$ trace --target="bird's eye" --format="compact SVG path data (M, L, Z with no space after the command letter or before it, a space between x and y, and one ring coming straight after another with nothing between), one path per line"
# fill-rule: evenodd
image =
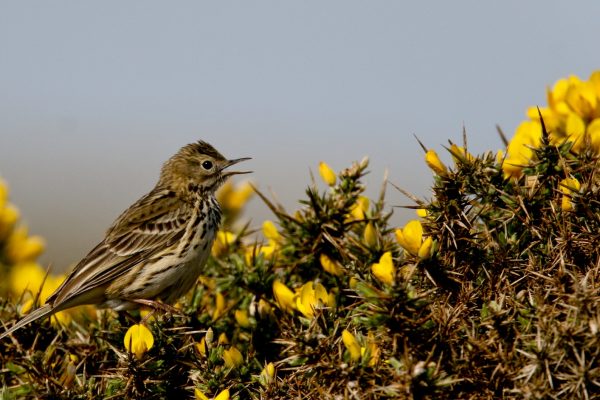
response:
M213 163L211 161L207 160L201 163L202 167L206 170L208 170L212 169L213 165Z

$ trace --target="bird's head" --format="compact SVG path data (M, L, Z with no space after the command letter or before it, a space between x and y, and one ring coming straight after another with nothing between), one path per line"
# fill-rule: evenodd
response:
M249 160L250 158L227 159L212 146L204 141L198 141L198 142L186 145L181 149L163 165L160 176L159 185L169 187L178 192L190 192L213 193L224 183L226 179L233 175L250 173L252 171L241 171L229 170L228 168L242 161Z

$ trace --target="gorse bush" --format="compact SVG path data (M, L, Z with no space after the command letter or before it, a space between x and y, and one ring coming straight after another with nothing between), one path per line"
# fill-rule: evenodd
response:
M431 200L412 198L418 217L399 228L390 225L391 210L385 204L386 182L377 199L366 199L362 179L369 165L365 159L336 174L323 162L318 169L324 184L311 183L298 210L290 212L256 189L275 217L262 225L264 241L251 240L251 227L237 223L243 205L252 192L249 185L225 187L220 196L226 217L205 272L194 289L175 306L180 313L79 313L61 323L37 322L0 342L2 398L185 398L340 399L405 398L410 399L597 398L600 391L600 188L599 169L600 73L596 71L588 82L573 78L559 81L549 93L548 107L528 111L529 120L518 128L506 151L472 155L465 144L448 146L453 165L442 164L435 151L425 147L425 161L434 173ZM23 312L23 303L36 297L40 284L19 289L0 303L0 319L7 326ZM7 245L3 243L3 270L5 274L24 273L21 264L6 264Z

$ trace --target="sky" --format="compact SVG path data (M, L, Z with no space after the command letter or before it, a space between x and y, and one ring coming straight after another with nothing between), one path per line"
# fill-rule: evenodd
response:
M154 186L162 163L185 144L201 139L210 142L228 158L253 157L246 167L254 171L251 179L264 191L272 191L286 208L294 211L320 161L326 161L337 171L368 155L371 160L367 194L376 197L386 170L391 182L417 195L428 197L432 178L414 136L441 153L448 139L460 143L463 127L467 130L469 150L478 153L501 148L496 123L510 136L530 105L545 105L545 87L572 73L586 79L600 64L598 47L600 2L522 1L485 2L481 1L423 2L338 0L334 1L122 1L80 2L55 0L51 2L0 1L0 176L10 184L12 202L18 206L31 233L43 235L48 247L42 261L61 271L80 259L95 245L118 214ZM256 227L271 214L256 198L245 213ZM402 194L389 187L387 200L390 206L411 204ZM411 212L395 208L394 223L401 224L413 216Z

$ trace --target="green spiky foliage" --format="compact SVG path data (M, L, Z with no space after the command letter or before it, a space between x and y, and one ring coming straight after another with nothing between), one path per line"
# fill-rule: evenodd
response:
M147 322L156 343L139 358L126 351L122 340L127 328L141 319L137 314L101 312L59 328L43 320L0 342L0 398L192 398L196 388L210 398L226 388L238 399L409 399L596 398L600 392L600 245L600 193L597 156L589 152L571 152L571 143L551 146L544 131L543 145L535 149L536 161L524 169L520 179L506 179L496 155L489 153L474 157L451 146L454 166L434 177L431 200L415 200L413 207L428 210L421 222L425 236L433 239L431 250L417 256L404 250L396 241L383 189L380 196L357 215L354 211L363 194L366 159L339 173L336 184L324 189L311 183L299 209L290 213L259 192L279 226L279 236L268 244L240 237L230 243L226 252L210 259L205 276L180 305L181 314L160 314ZM328 296L307 313L302 308L306 282L322 285ZM393 256L393 283L378 280L371 267L388 251ZM275 280L287 285L295 295L287 309L272 292ZM0 304L0 318L5 325L17 318L17 307L6 297ZM242 363L231 368L222 357L232 345L242 353ZM354 354L342 338L344 330L350 331L360 351ZM581 188L565 192L561 184L567 178L577 178ZM323 269L322 254L341 268L334 274ZM275 364L276 375L268 380L261 372L270 361ZM247 312L247 320L236 318L236 312ZM571 207L564 207L565 195Z

